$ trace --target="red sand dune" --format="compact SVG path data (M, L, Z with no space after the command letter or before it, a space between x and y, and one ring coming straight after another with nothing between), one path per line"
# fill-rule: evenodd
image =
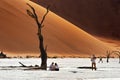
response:
M91 0L93 1L89 0L32 0L30 1L34 1L45 7L48 5L51 5L50 9L57 14L66 19L70 21L74 24L88 32L94 35L100 36L103 37L115 38L120 39L120 21L119 23L120 19L120 0ZM82 23L82 27L81 25Z
M34 20L26 14L26 9L31 9L25 4L27 3L31 4L35 9L37 14L39 15L39 20L43 16L46 10L46 9L28 0L11 0L13 1L5 0L1 0L0 3L0 45L0 49L5 52L6 52L7 55L15 54L13 55L39 55L38 43L37 30L37 26ZM47 51L49 56L73 56L88 57L92 54L100 55L104 55L105 56L107 50L113 50L114 48L95 38L87 33L76 26L67 21L51 12L49 12L44 23L45 27L43 28L44 40L45 45L48 45L48 49Z

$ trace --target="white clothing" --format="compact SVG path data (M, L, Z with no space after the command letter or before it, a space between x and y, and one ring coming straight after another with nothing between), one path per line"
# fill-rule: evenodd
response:
M92 63L96 63L96 60L95 62L96 58L94 57L92 57L91 60Z

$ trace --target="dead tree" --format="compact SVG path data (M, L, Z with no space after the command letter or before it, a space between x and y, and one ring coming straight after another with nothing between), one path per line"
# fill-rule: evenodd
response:
M41 21L39 23L38 17L36 13L34 8L29 4L27 2L27 4L32 10L33 11L27 10L27 14L35 20L37 24L38 28L38 33L39 43L39 47L41 55L40 54L41 58L41 69L42 69L46 70L47 68L47 54L46 49L48 48L44 48L44 44L43 40L44 42L43 37L41 30L42 32L42 27L44 26L43 23L47 14L48 14L49 10L49 6L46 8L47 10L43 17Z
M109 62L110 54L111 54L110 51L105 52L108 54L106 54L107 58L107 64Z
M119 60L119 64L120 62L120 51L112 51L112 53L114 53L118 56Z

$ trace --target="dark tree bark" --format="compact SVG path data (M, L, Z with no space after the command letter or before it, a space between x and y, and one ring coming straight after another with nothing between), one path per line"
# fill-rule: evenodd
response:
M45 48L44 47L44 43L43 36L41 30L42 32L43 23L47 14L48 14L49 10L48 11L49 7L48 5L47 10L42 19L41 22L39 22L38 17L36 13L34 8L29 4L27 2L27 5L32 9L32 13L30 10L27 10L27 14L33 18L34 18L37 24L38 28L38 33L39 43L39 47L41 55L41 69L42 69L46 70L47 68L47 53Z
M107 53L106 57L107 55L107 63L109 63L110 53L111 55L110 51L105 52Z

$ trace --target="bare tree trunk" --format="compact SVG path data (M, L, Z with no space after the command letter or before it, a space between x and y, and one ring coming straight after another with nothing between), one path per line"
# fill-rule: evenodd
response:
M105 52L107 53L107 63L109 63L110 53L111 55L110 51Z
M49 6L47 7L47 11L44 15L40 23L37 16L37 15L34 8L29 4L27 4L32 10L34 12L32 12L29 10L27 10L27 14L33 18L34 18L37 24L38 28L38 33L39 43L39 47L41 55L41 69L42 69L46 70L47 68L47 53L45 48L44 47L44 42L42 32L41 32L43 25L42 25L44 21L47 14L48 14L49 10L48 11Z
M119 64L120 62L120 54L119 56Z
M109 56L107 56L107 63L109 63Z
M39 48L41 53L41 68L46 70L47 68L47 54L44 48L43 40L43 36L41 34L39 37L40 42L39 46L40 44Z

